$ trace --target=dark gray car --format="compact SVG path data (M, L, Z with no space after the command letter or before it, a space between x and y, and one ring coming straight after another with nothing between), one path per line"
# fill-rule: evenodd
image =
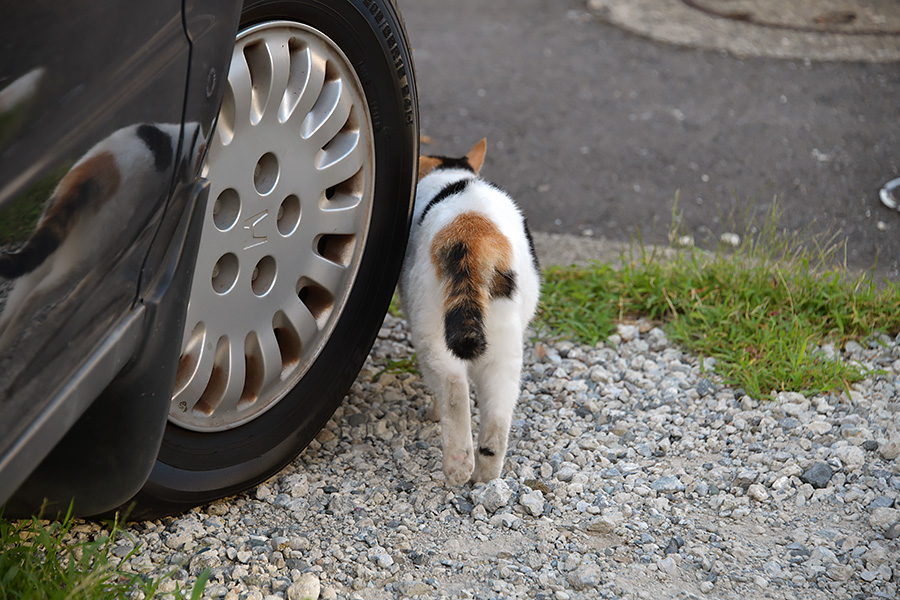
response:
M175 512L247 488L279 470L305 446L332 415L363 364L386 311L403 258L413 192L418 139L417 105L410 53L400 15L389 0L105 1L54 2L39 0L0 8L0 333L0 500L9 515L65 510L72 501L76 514L95 515L130 506L133 518Z

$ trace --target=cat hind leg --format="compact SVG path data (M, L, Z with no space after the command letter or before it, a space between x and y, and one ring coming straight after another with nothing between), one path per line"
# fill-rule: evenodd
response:
M478 397L478 403L480 415L480 427L478 439L474 478L475 482L487 482L500 476L507 451L509 433L513 411L519 395L519 380L521 369L521 363L507 362L488 364L478 369L474 375Z
M422 365L426 381L436 396L436 411L440 416L443 458L443 469L447 482L455 487L470 480L475 465L472 438L468 381L464 368L441 369L441 373Z

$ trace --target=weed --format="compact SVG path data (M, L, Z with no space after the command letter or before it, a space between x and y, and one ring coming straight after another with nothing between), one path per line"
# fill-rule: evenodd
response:
M776 390L791 390L809 394L844 388L865 376L858 366L827 357L819 348L828 343L840 345L851 339L863 339L877 332L895 334L900 328L900 290L896 284L877 285L871 274L852 275L837 259L842 253L834 235L824 239L802 240L777 228L780 213L776 204L761 227L751 223L741 245L731 253L722 248L712 253L692 249L669 256L640 247L637 259L623 257L623 266L617 269L605 264L595 264L588 268L552 267L545 272L538 324L546 330L590 345L607 338L619 320L642 317L663 322L670 338L692 353L716 359L716 370L726 383L741 387L757 398Z
M36 516L28 520L10 521L0 517L0 600L36 599L41 600L91 600L101 598L126 599L139 591L148 599L158 596L160 584L172 575L174 571L157 578L148 578L125 570L120 567L138 551L137 546L120 560L112 552L116 541L125 535L115 520L110 526L110 532L87 541L77 541L73 529L76 524L69 511L61 521L43 521ZM209 573L203 572L190 593L191 600L200 599ZM186 598L184 590L177 586L170 594L176 600Z

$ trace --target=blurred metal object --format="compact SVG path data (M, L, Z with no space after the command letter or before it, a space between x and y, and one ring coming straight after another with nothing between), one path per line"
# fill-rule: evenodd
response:
M900 186L900 178L896 178L889 181L879 190L879 197L882 203L887 207L896 210L900 210L900 198L898 198Z

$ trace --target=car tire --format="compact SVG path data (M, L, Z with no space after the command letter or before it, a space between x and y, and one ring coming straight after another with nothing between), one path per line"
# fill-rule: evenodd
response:
M242 491L268 478L294 459L330 419L358 375L383 321L404 257L413 197L418 138L417 105L409 46L399 13L388 0L247 0L244 5L226 95L209 151L210 204L195 271L176 389L158 459L146 484L129 506L129 518L149 518L175 513ZM355 157L339 169L343 178L360 161L360 169L338 185L314 169L343 160L353 152ZM325 258L327 275L305 275L304 260L314 260L319 270ZM309 81L319 78L320 90L316 99L303 97ZM343 220L328 213L332 204L358 214ZM300 68L278 66L285 53L307 66ZM304 317L285 317L297 304L305 307ZM273 300L282 284L294 287L294 292ZM352 114L339 124L333 115ZM293 120L291 109L306 111ZM261 254L253 244L268 245ZM234 378L221 371L234 368ZM331 130L315 141L321 129Z

